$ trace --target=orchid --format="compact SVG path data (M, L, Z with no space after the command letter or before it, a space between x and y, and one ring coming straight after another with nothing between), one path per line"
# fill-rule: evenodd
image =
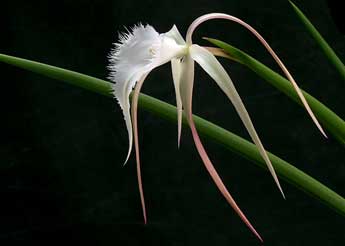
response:
M207 170L218 188L227 201L257 238L262 241L261 237L238 206L215 169L200 139L192 117L192 100L194 77L194 62L198 63L203 69L217 84L233 104L239 116L253 141L256 145L270 172L277 186L284 198L284 194L272 164L260 140L247 111L229 75L218 61L215 56L227 56L219 49L200 46L192 43L192 36L197 27L205 21L213 19L225 19L236 22L243 26L256 36L273 57L292 84L302 103L321 133L326 137L325 133L309 106L297 84L282 62L261 35L252 27L237 17L220 13L213 13L204 15L196 19L187 30L185 41L175 25L168 32L160 34L150 25L136 25L128 33L120 34L119 41L109 55L110 64L109 68L111 72L109 77L113 82L113 92L123 112L128 134L129 146L125 164L130 156L134 138L137 168L137 175L144 220L147 224L146 209L141 175L137 123L137 112L138 96L142 86L149 73L154 69L170 61L176 97L178 132L177 142L180 147L182 120L182 114L184 113L191 130L194 142L198 152ZM129 97L134 87L131 104Z

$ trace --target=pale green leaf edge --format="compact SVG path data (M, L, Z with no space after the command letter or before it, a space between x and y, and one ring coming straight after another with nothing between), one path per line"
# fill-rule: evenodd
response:
M278 157L271 153L267 152L278 175L283 179L292 184L306 193L319 200L340 214L345 216L345 199L315 179ZM79 73L41 63L6 55L0 54L0 61L12 65L53 78L107 96L112 97L111 90L112 90L111 83L106 81ZM205 137L244 157L259 166L267 170L266 165L255 145L244 139L216 125L197 116L193 116L196 125L200 133ZM148 111L162 118L177 123L177 118L176 107L147 95L141 94L139 98L139 107Z

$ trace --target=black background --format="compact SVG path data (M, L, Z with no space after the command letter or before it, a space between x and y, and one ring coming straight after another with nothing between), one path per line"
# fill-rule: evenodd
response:
M127 135L121 111L114 100L50 79L6 65L0 64L1 79L0 176L0 245L59 245L68 243L102 245L259 245L259 243L226 203L207 174L193 144L189 129L183 129L181 150L176 147L176 125L164 121L143 111L139 112L139 128L144 187L148 211L148 226L143 224L135 171L134 155L125 167L121 166L127 152ZM139 22L152 24L159 32L167 32L175 23L183 35L191 22L200 15L211 12L224 12L241 18L256 28L279 54L301 87L319 99L344 118L345 84L301 24L287 1L283 0L183 1L83 1L5 1L1 3L1 20L0 52L59 66L104 79L108 75L106 58L118 32ZM345 241L345 222L343 218L296 188L282 181L287 200L282 199L269 174L220 146L204 139L209 154L230 191L263 237L266 245L342 245ZM324 140L304 110L247 69L235 63L223 60L243 99L266 148L319 180L340 194L345 196L345 179L344 148L332 138ZM248 135L231 105L215 84L201 69L197 67L194 95L194 112L248 139ZM278 71L277 67L261 45L247 31L235 24L224 21L210 21L199 28L193 37L196 43L207 45L202 36L218 38L239 47ZM295 1L341 57L345 57L344 37L333 21L326 1ZM143 92L174 104L175 98L169 64L155 70L146 81Z

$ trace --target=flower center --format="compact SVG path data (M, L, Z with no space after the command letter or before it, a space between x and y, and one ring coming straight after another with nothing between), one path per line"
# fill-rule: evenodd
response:
M156 50L155 49L151 47L149 50L149 53L152 57L156 55Z

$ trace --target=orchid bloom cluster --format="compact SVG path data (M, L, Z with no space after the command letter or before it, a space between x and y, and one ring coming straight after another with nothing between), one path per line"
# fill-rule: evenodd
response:
M210 13L197 18L188 29L185 41L175 26L168 32L160 34L150 25L138 25L133 27L130 33L120 34L119 41L109 55L110 64L109 68L111 72L109 77L114 83L114 95L123 111L129 139L129 147L125 164L128 160L132 149L133 137L135 146L137 167L137 174L142 208L145 223L147 222L144 195L141 176L137 124L137 111L138 97L143 83L150 72L157 67L171 61L172 74L176 96L178 131L178 147L180 143L182 120L182 113L185 113L198 152L207 170L221 193L243 221L261 242L263 240L238 206L228 191L214 167L205 150L200 139L192 117L192 95L194 79L194 63L198 63L203 69L217 84L229 99L235 108L254 143L255 143L283 197L285 197L276 174L269 158L257 134L247 111L231 79L221 64L216 59L215 55L227 56L220 49L203 47L192 43L192 34L201 23L211 19L225 19L236 22L243 26L256 36L259 40L270 53L281 68L294 87L305 108L320 131L326 136L318 121L315 117L298 86L282 62L259 33L249 25L236 17L220 13ZM134 87L131 106L129 97Z

